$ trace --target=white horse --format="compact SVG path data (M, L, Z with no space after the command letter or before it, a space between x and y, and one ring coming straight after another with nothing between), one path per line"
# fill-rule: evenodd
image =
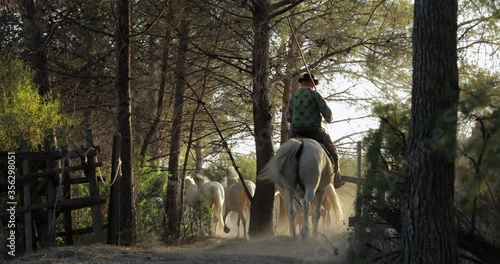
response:
M189 176L185 178L186 203L189 207L193 207L196 201L198 194L199 193L205 205L214 210L214 213L217 219L213 233L216 234L217 226L223 226L222 213L224 202L225 193L224 192L224 187L218 182L214 181L210 181L207 177L200 175L195 175L194 180Z
M321 205L321 215L323 227L327 227L331 226L332 222L332 213L334 218L333 219L336 224L341 224L343 219L343 212L341 208L339 196L337 194L333 185L331 184L325 188L325 196ZM316 205L314 200L309 211L309 217L312 217L312 212Z
M334 220L336 224L341 224L343 219L343 213L339 197L332 183L326 187L325 192L324 198L321 204L321 212L322 223L324 227L329 227L332 222L332 213L334 216L333 220ZM300 209L300 211L297 211L296 218L300 218L303 217L303 213L298 203L299 202L293 202L294 210ZM277 195L282 198L284 197L284 191L278 184L276 187L276 192L275 196ZM311 217L314 209L317 207L314 199L310 207L308 216ZM294 219L295 226L301 227L302 223L302 219ZM300 195L296 193L294 200L296 199L297 201L301 199ZM289 209L286 203L283 205L286 211Z
M246 238L247 232L246 223L245 212L250 210L250 201L246 193L243 185L239 179L236 171L233 166L229 166L227 170L227 174L226 178L227 182L227 187L225 203L225 210L223 218L224 224L224 232L229 234L230 230L226 224L226 219L228 214L232 211L238 213L237 224L238 229L237 236L239 238L240 219L243 225L244 234L244 238ZM245 184L252 197L253 197L256 187L254 183L248 180L244 180Z
M336 216L334 219L337 224L341 224L344 216L343 217L343 212L341 206L339 197L336 192L334 187L332 183L330 185L326 187L325 193L325 197L323 201L322 206L324 210L325 215L323 221L324 226L326 227L330 225L332 221L331 217L332 213Z
M309 212L313 199L316 204L321 204L325 196L326 188L332 183L334 175L333 166L328 156L320 144L314 140L305 138L301 140L293 138L282 144L276 154L266 165L258 177L264 180L269 180L279 184L283 187L288 211L290 234L295 238L296 236L295 223L295 213L293 207L293 201L296 191L303 198L302 202L303 212ZM301 233L303 239L307 238L309 234L309 227L308 214L305 213ZM313 229L317 231L321 210L321 206L316 206L313 215Z
M189 209L193 208L196 202L198 189L196 184L193 178L189 176L186 176L184 182L184 193L185 197L184 201L188 207Z
M187 211L189 217L192 225L195 222L200 225L200 229L203 225L203 222L198 222L199 219L194 215L193 214L193 210L195 207L198 200L198 187L191 176L186 176L184 179L184 202L186 205L186 213Z

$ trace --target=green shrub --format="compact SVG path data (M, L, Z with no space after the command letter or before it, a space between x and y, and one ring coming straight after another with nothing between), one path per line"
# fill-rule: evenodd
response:
M62 127L64 118L60 113L60 103L57 97L54 99L51 92L44 96L40 96L37 89L31 80L33 75L30 69L23 64L23 62L11 55L0 56L0 149L9 150L15 150L19 149L21 140L28 140L33 147L42 143L43 139L55 128Z
M212 232L211 228L212 226L213 213L213 209L208 207L203 200L200 193L198 193L196 201L192 209L188 210L184 213L184 218L182 222L182 227L181 229L184 239L187 240L199 237L203 237Z
M153 162L138 162L135 171L137 186L137 200L136 213L138 221L136 230L137 234L137 239L139 243L144 242L150 243L155 242L160 242L164 229L163 220L164 222L164 200L166 196L166 189L168 176L168 172L160 170L158 166ZM148 160L146 157L144 160Z

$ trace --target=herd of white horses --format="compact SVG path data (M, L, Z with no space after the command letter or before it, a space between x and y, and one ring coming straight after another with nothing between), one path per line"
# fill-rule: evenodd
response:
M217 221L213 229L215 234L217 231L217 227L223 226L225 234L231 232L227 225L227 217L230 212L234 212L238 214L237 225L238 229L237 234L238 238L240 234L240 221L243 225L243 232L245 238L247 233L245 212L250 211L250 201L247 196L244 189L245 188L239 179L234 167L230 166L227 170L227 174L224 180L224 185L216 181L211 181L206 177L201 175L197 175L193 177L187 176L185 179L185 185L186 195L185 200L188 210L194 207L199 196L205 205L213 209L213 212ZM245 184L252 196L255 194L255 184L249 180L245 180Z
M318 230L319 217L323 217L325 227L334 223L341 223L343 216L340 200L332 184L333 176L333 168L322 148L314 140L302 140L290 140L283 144L276 154L258 176L260 180L268 180L277 183L275 199L283 199L285 208L288 213L288 223L290 234L296 238L296 226L300 226L302 239L309 235L309 218L312 217L313 230ZM224 232L229 233L227 217L230 212L235 212L237 216L237 237L240 237L240 221L243 226L243 237L247 238L247 217L250 210L250 201L234 167L230 166L227 170L227 174L222 183L210 180L206 177L201 175L189 176L185 178L185 201L188 213L200 197L204 204L212 209L216 222L214 223L213 234L217 234L217 227L224 227ZM256 186L253 182L246 180L244 182L253 198ZM298 150L302 153L297 155Z

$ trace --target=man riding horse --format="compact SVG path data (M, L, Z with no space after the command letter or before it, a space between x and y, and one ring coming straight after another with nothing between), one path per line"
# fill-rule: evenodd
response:
M291 126L291 133L290 137L301 137L313 139L324 145L334 166L334 188L341 188L344 184L339 173L338 156L335 147L329 135L321 125L322 117L329 123L333 122L332 112L320 94L314 90L315 86L320 82L311 74L307 73L297 80L301 83L301 87L292 95L289 106L287 119Z

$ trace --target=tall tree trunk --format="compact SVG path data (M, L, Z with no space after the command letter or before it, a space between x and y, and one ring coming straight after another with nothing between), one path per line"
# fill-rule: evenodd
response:
M173 116L172 134L170 146L169 165L168 169L170 173L168 180L166 203L166 231L167 239L176 239L180 236L179 223L180 219L179 188L179 164L181 144L181 133L183 124L184 98L186 87L186 63L185 63L187 54L189 38L189 21L186 17L189 3L186 3L184 15L181 21L179 36L179 47L175 73L176 77L175 94L175 98Z
M50 90L48 63L48 58L44 43L42 36L42 30L39 26L39 13L36 6L36 1L32 0L22 0L20 7L20 14L22 15L23 25L23 29L24 45L26 49L26 53L25 58L29 63L34 73L34 82L38 87L39 95L46 95Z
M402 257L403 263L458 263L458 253L456 227L454 220L453 198L454 194L454 166L456 147L457 105L459 92L457 62L457 0L434 1L430 0L416 0L414 8L413 64L412 114L407 157L408 177L402 215L402 238L403 246Z
M158 129L160 123L164 108L166 80L167 78L167 72L169 53L169 43L165 43L164 50L162 56L162 63L160 75L161 75L160 80L159 87L158 98L155 117L145 137L141 148L140 155L143 158L147 153L148 148L155 134ZM165 40L169 41L170 37L169 31L167 31Z
M293 72L296 72L297 66L297 61L300 57L298 43L295 43L293 36L290 36L288 42L288 52L286 58L286 78L284 81L283 104L282 112L281 129L281 144L288 140L290 134L290 130L289 125L287 120L288 116L288 109L291 96L298 88L297 83L292 75ZM294 21L294 19L290 19L290 21Z
M119 232L121 233L120 244L124 245L128 245L132 244L135 238L135 216L133 184L132 163L132 140L131 117L130 77L131 70L130 65L130 28L131 30L130 19L131 14L129 0L115 0L115 10L117 27L116 36L116 79L115 83L116 105L117 133L121 133L121 158L122 162L121 167L122 176L118 182L120 190L120 202L119 209L120 213L119 226Z
M272 137L273 133L273 125L271 103L269 95L268 74L270 30L269 26L270 8L270 4L269 0L256 0L251 2L253 3L253 15L254 39L252 68L253 80L253 110L257 163L257 173L260 173L264 167L274 154ZM257 179L255 195L251 204L251 214L249 228L249 236L256 237L272 234L272 215L275 187L273 182L262 182Z
M280 142L283 143L289 139L290 135L290 128L288 120L288 109L291 96L298 87L297 83L292 75L297 69L297 64L296 62L299 57L297 44L294 41L293 36L290 36L288 42L288 52L286 58L286 70L284 82L284 86L282 112L282 116L280 133ZM288 226L288 218L285 206L284 199L280 196L279 198L280 200L276 225L281 227ZM287 228L280 230L288 230Z
M39 17L40 13L34 0L23 0L18 3L23 25L22 31L23 39L23 45L25 49L24 59L28 64L33 72L34 76L33 82L37 86L39 95L46 95L50 89L48 79L49 81L48 62L46 52L42 47L44 47L42 36L42 29L40 28ZM46 240L48 231L47 224L47 218L41 210L35 210L33 214L35 221L35 227L39 233L40 243L40 247L45 247L50 246L51 242ZM42 199L36 194L33 199L37 199ZM37 203L37 201L33 200L32 203Z
M84 46L85 50L85 54L87 61L87 65L89 65L87 74L91 76L98 76L97 65L97 59L94 54L96 49L94 43L95 38L94 37L93 32L86 31L82 33L87 41ZM81 127L85 129L92 129L94 122L94 109L89 107L83 111L83 115L82 118ZM89 91L95 92L97 91L96 86L97 80L93 79L88 80L83 80L82 86ZM96 103L93 97L91 102L89 99L88 106L92 105Z

